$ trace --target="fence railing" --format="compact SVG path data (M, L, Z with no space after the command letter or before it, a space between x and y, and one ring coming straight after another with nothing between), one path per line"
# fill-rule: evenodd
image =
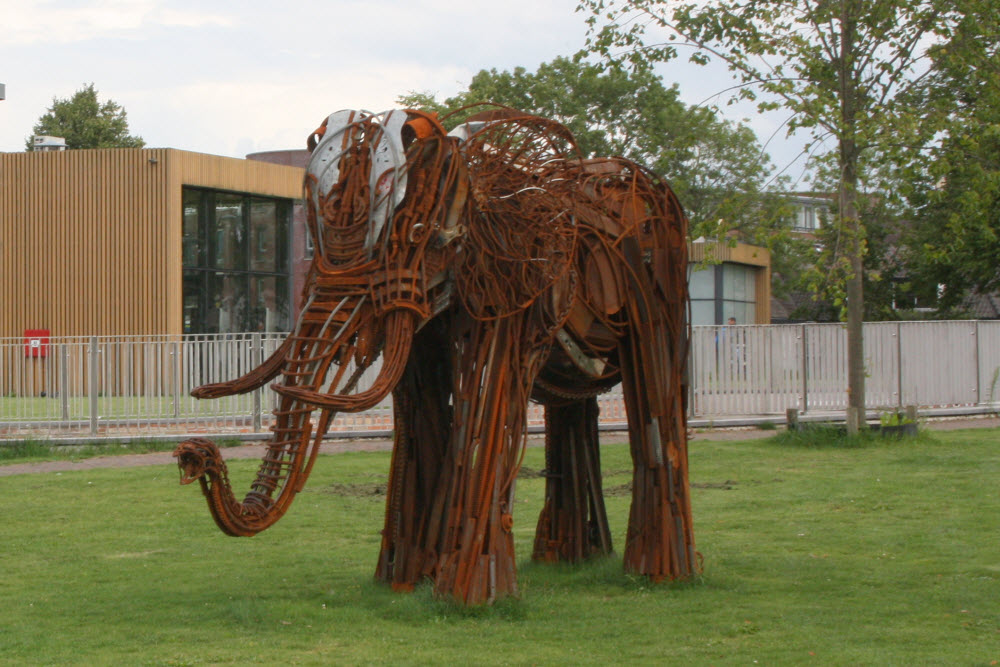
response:
M195 386L234 378L261 364L280 344L284 336L271 334L60 338L30 345L21 339L0 339L0 438L139 435L157 433L265 432L271 424L275 395L266 388L237 396L201 402L188 395ZM843 412L847 405L846 331L839 324L693 327L690 363L690 417L716 420L723 417L783 415L789 407L806 414ZM878 410L906 406L965 408L999 405L1000 397L1000 322L994 321L870 323L865 325L866 392L868 408ZM392 429L391 397L366 413L337 415L331 431L347 434ZM621 392L613 391L599 397L602 426L611 429L626 424ZM528 425L537 426L544 422L541 407L531 407Z
M847 338L844 326L836 324L694 327L691 358L692 416L756 415L783 414L789 407L805 412L843 412L847 406ZM914 405L926 408L993 406L1000 402L1000 321L947 321L939 322L885 322L864 324L867 408L877 410Z

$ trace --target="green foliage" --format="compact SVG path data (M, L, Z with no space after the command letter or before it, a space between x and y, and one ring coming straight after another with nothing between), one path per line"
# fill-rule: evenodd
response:
M19 441L8 444L0 444L0 461L31 460L46 460L51 452L51 447L44 442L32 440L26 440L24 441Z
M734 98L756 101L761 111L783 108L792 113L787 126L790 132L803 128L813 131L817 141L825 136L853 142L855 150L892 145L915 132L927 132L916 117L909 93L920 81L915 69L930 47L950 35L962 13L933 1L840 0L821 4L804 0L771 0L749 3L731 0L692 3L651 0L582 0L579 8L592 13L590 47L595 52L642 67L680 57L683 47L696 63L719 59L727 65L739 85L732 90ZM645 20L625 21L638 12Z
M992 486L1000 471L1000 431L976 430L851 449L788 447L769 440L692 443L690 458L697 546L704 557L704 575L690 584L664 585L622 573L620 556L575 566L548 566L528 562L545 479L525 476L518 480L514 525L522 599L470 611L433 598L427 586L399 595L372 581L385 505L385 496L345 493L344 487L384 486L390 462L387 452L320 456L307 486L279 524L253 538L229 538L217 531L197 487L178 487L175 466L6 477L0 510L5 518L3 605L0 609L0 664L609 664L981 664L1000 659L1000 585L994 536L1000 531L1000 501ZM631 464L627 445L607 445L601 451L609 514L617 549L622 550L630 493ZM257 463L239 460L230 467L236 486L252 480ZM525 464L537 470L545 465L541 448L531 448Z
M995 6L981 6L978 11L971 11L957 29L952 45L934 52L937 65L926 92L925 102L941 109L947 120L947 128L943 140L930 151L911 151L911 167L907 172L911 204L916 212L909 242L909 259L915 284L925 293L936 293L941 285L940 304L942 309L961 309L971 291L987 293L1000 289L1000 165L1000 17Z
M126 112L120 105L111 100L99 101L93 82L78 90L70 99L54 98L52 105L33 127L33 136L43 135L64 137L68 149L121 148L141 148L146 144L141 137L130 135ZM26 143L26 150L33 149L30 137Z
M913 319L913 312L905 310L916 305L923 306L931 301L928 295L921 294L908 273L905 243L911 212L904 199L905 187L896 168L875 153L872 158L861 161L861 169L867 176L859 185L859 195L856 204L859 219L864 223L858 232L863 234L863 266L864 316L866 321ZM814 295L815 299L810 308L796 314L801 318L818 320L843 319L846 313L846 283L853 269L843 250L846 235L843 226L832 223L839 210L837 198L830 198L832 218L825 221L816 234L820 247L814 264L802 273L796 286ZM829 159L820 162L815 178L816 187L821 191L836 192L839 175L835 162Z
M799 423L796 428L791 428L776 435L772 440L777 445L809 449L857 449L883 445L885 437L912 440L920 439L927 440L926 434L915 430L911 432L895 432L892 428L916 423L900 411L890 411L880 415L880 424L876 426L866 426L853 435L848 433L846 425L825 422L811 423Z
M771 249L775 271L792 275L798 268L805 249L789 235L790 209L776 190L786 182L782 179L769 180L773 165L751 128L719 119L712 109L684 105L675 86L667 88L660 77L645 68L631 70L617 66L600 66L578 59L558 58L530 72L520 67L512 71L482 70L473 77L467 90L440 103L429 93L411 93L398 99L401 104L439 113L451 127L458 124L489 101L553 119L567 126L574 134L582 156L625 156L666 177L685 207L692 222L691 237L722 238L734 234L744 241Z

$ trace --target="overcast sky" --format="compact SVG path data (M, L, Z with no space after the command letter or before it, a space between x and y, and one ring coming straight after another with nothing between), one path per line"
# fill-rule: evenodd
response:
M473 75L481 69L534 68L560 55L570 56L585 44L585 15L575 12L576 0L304 0L282 3L271 0L213 1L195 0L0 0L0 83L6 84L6 101L0 101L0 152L21 151L39 117L51 106L54 97L68 98L87 83L94 83L101 100L112 99L126 109L131 132L143 137L149 147L167 147L237 157L253 152L304 147L305 138L330 112L348 107L378 111L393 107L396 97L411 91L430 91L442 98L465 88ZM693 65L673 64L662 70L667 86L678 81L684 102L698 104L731 85L724 71L711 74ZM743 107L730 118L750 117L761 141L766 141L783 118L759 118ZM783 165L794 158L797 150L779 141L770 147L775 162Z

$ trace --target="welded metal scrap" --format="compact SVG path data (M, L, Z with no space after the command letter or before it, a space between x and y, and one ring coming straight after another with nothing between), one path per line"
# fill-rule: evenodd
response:
M280 399L271 441L249 492L241 502L233 494L219 451L207 440L186 440L176 451L184 482L199 481L218 526L229 535L251 536L280 519L303 486L335 412L368 410L393 392L395 435L377 577L404 591L429 578L438 594L474 605L517 593L513 537L514 480L524 454L528 400L546 405L546 496L535 537L534 559L576 561L613 550L603 497L597 431L597 394L622 382L635 472L624 552L625 569L657 580L685 578L697 572L688 484L684 376L687 347L687 219L665 181L624 158L581 159L569 130L554 121L491 105L448 132L436 117L416 110L334 112L308 139L312 155L305 181L308 224L317 251L307 277L298 324L279 350L259 368L236 380L199 387L193 395L206 399L257 389L272 380ZM366 384L364 370L381 364L376 378Z

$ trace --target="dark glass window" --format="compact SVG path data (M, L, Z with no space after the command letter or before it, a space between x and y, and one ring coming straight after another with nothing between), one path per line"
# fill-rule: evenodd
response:
M719 325L728 323L729 318L734 318L737 324L752 324L756 322L756 269L751 266L727 262L692 271L689 278L689 293L691 301L692 325Z
M722 298L722 321L727 323L730 318L734 318L737 324L754 324L756 319L756 292L755 269L750 266L731 263L723 263L722 268L723 281Z
M184 225L183 232L183 262L184 278L183 313L185 333L233 333L288 330L290 307L289 244L291 201L195 188L185 188L183 196Z
M712 325L717 324L716 311L715 266L692 271L689 280L689 293L691 304L691 320L693 325Z
M215 193L214 202L214 214L211 227L213 242L211 249L213 269L248 270L247 261L247 223L243 204L244 196L221 193Z
M278 214L278 201L271 199L253 198L250 204L250 269L256 272L287 273L288 261L287 236L280 233L274 222Z
M183 276L183 332L188 333L203 333L207 331L204 327L203 302L205 291L204 279L206 274L199 271L185 270Z
M205 262L202 256L205 251L205 245L201 233L200 218L201 214L202 198L198 191L185 189L183 193L183 266L188 267L202 266Z
M249 304L252 310L249 314L251 322L257 323L257 330L272 332L287 330L290 300L282 297L289 293L289 282L287 278L276 276L265 276L255 275L252 279L250 286Z

